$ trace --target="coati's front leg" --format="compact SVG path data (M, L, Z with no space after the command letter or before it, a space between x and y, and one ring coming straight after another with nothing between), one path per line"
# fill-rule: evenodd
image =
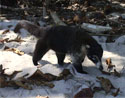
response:
M64 60L66 55L67 54L61 53L56 52L57 60L58 58L58 63L59 65L63 65L64 64Z
M33 57L33 61L34 65L38 65L38 61L42 58L49 49L46 42L45 43L44 39L39 39L37 42L34 53Z
M83 71L82 64L83 60L84 62L85 55L81 53L76 53L74 54L73 55L73 66L75 67L76 71L80 73L87 74L87 72L85 71Z

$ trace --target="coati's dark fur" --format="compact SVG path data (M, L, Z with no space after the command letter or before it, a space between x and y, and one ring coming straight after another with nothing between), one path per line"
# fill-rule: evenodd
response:
M33 61L34 65L38 65L38 61L44 56L49 49L51 49L55 51L58 59L58 64L63 65L64 57L65 59L66 54L70 54L72 55L74 59L73 64L76 70L81 73L85 73L84 72L82 69L82 63L84 60L86 54L90 60L94 63L97 64L99 61L99 69L102 70L103 68L101 64L101 60L103 52L103 51L102 47L98 44L96 40L93 38L83 29L75 27L63 26L55 26L46 28L42 28L31 23L27 21L23 21L23 22L18 23L14 31L17 32L18 32L20 28L24 28L28 30L29 32L37 37L39 37L39 39L36 45L36 46L33 57Z

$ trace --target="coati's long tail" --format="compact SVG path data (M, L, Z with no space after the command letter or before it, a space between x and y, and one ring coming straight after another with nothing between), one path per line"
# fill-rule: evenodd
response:
M31 22L25 20L21 20L16 26L14 30L15 33L20 33L20 29L22 29L22 28L27 30L30 34L35 36L39 38L39 37L43 36L41 35L43 31L43 29L42 28L36 25Z

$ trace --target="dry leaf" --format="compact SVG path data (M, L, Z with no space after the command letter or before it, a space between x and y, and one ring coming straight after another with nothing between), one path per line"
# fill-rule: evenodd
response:
M52 83L48 83L51 81L57 80L58 77L48 73L45 74L43 73L38 69L37 70L33 75L26 79L25 76L29 75L27 74L15 80L12 80L12 78L14 78L17 73L22 72L20 71L15 71L10 75L4 74L4 70L2 65L0 65L0 73L3 73L1 74L3 75L0 74L0 87L4 87L8 86L15 87L21 87L25 89L32 90L32 88L29 84L35 85L34 84L38 86L47 86L51 88L53 88L55 85ZM70 73L68 69L66 69L60 74L59 78L60 76L62 80L63 79L65 74L65 77ZM7 47L6 47L6 49L11 49ZM8 79L8 80L6 79L7 77ZM5 82L5 86L4 84Z
M12 51L17 54L20 55L24 55L24 52L21 51L15 48L13 48Z
M115 68L113 74L115 75L113 76L121 77L121 73L117 72L117 70Z
M20 36L18 36L14 39L9 40L9 38L1 39L0 40L1 43L8 42L14 42L12 41L17 42L24 42L26 41L22 40Z
M11 51L12 49L10 47L6 46L4 48L5 51Z
M3 43L8 41L10 39L8 38L4 39L0 39L0 43Z
M6 86L6 78L4 74L5 69L3 69L3 65L0 65L0 88L2 88Z
M104 74L107 75L111 75L111 73L104 71L100 71Z
M102 87L94 87L93 90L93 92L97 92L103 90Z
M4 76L0 75L0 88L6 87L6 78Z
M9 32L11 30L8 29L6 30L5 30L1 33L4 34L5 34Z
M74 22L79 22L80 20L79 16L77 15L75 15L73 19Z
M120 91L120 89L119 87L115 93L112 93L113 96L116 97Z
M74 96L74 98L93 98L93 90L92 92L91 88L85 88L83 89Z
M114 65L112 65L112 63L111 58L107 58L109 59L106 59L106 63L108 66L107 70L111 71L113 68L114 67L116 66Z
M28 78L32 80L44 81L48 82L56 80L57 76L55 76L49 73L44 73L46 74L42 73L38 68L37 70L33 75Z
M32 90L32 87L27 84L22 82L23 81L14 81L14 83L18 86L28 90Z
M69 69L64 69L59 75L57 78L57 80L61 80L62 79L66 80L67 76L71 75L71 71L70 73Z
M21 51L15 48L12 48L5 46L4 50L7 51L12 51L17 54L20 55L24 55L24 52Z
M41 96L39 95L35 98L50 98L47 96Z
M98 80L100 80L101 87L103 88L106 93L109 93L111 90L112 89L116 88L114 87L109 79L102 77L97 77Z
M20 36L18 36L14 39L6 41L9 42L14 42L12 41L19 42L24 42L26 41L22 40Z
M106 63L107 65L111 65L112 63L111 58L107 58L109 59L106 59Z

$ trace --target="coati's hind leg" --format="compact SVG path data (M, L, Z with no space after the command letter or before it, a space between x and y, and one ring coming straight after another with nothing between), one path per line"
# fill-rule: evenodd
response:
M57 53L56 51L57 60L58 58L58 63L59 65L63 65L64 63L65 55L67 54L61 53Z
M39 39L37 42L34 53L33 57L33 61L34 65L38 65L38 61L42 58L49 49L46 43L43 39Z

